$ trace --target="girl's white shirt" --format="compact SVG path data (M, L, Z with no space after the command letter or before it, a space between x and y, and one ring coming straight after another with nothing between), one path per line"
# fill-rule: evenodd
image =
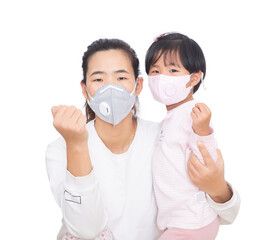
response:
M104 144L99 137L94 126L94 121L90 121L87 125L87 129L89 134L89 149L93 170L89 175L81 177L74 177L67 169L66 145L64 139L61 137L49 144L46 153L46 166L51 188L56 201L62 210L63 215L62 226L59 232L57 239L64 240L67 233L79 238L87 240L94 239L102 232L104 228L109 228L114 235L114 239L121 240L127 239L132 240L153 240L157 239L161 233L158 229L156 222L157 212L157 206L153 189L151 163L154 150L160 127L158 123L148 121L138 118L136 134L127 152L120 154L113 154ZM240 197L233 187L233 196L230 201L223 204L217 204L207 195L208 202L215 212L219 215L221 224L229 224L233 222L238 213L240 205Z

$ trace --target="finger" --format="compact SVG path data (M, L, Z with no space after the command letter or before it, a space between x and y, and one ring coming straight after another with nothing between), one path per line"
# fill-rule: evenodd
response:
M203 109L202 104L203 103L197 103L196 105L195 103L195 108L197 108L201 113Z
M215 162L212 158L210 154L205 146L202 142L197 142L198 147L201 153L206 166L209 168L211 168L215 166Z
M223 168L224 170L224 162L221 151L219 150L221 149L217 149L217 159L216 164L218 167L219 168Z
M59 111L63 106L64 105L59 105L57 106L53 106L51 109L52 114L54 118L55 118L55 117L59 112Z
M78 109L76 109L73 114L72 117L71 116L73 122L77 123L78 120L82 114L82 111Z
M192 112L197 116L195 117L199 117L201 113L199 109L200 108L194 107L192 110Z
M194 177L198 176L199 174L198 170L197 169L194 165L193 162L194 160L191 159L193 158L192 154L194 155L192 152L188 162L187 163L188 174L190 171L190 174Z
M193 153L193 154L190 160L191 160L191 165L193 165L193 166L197 171L198 173L202 172L206 170L206 165L205 167L204 163L201 162L197 156Z
M62 105L58 106L58 109L56 113L55 117L59 117L62 116L65 111L68 107L67 105Z
M203 103L198 103L194 106L198 107L201 112L205 114L211 113L211 112L207 105Z
M58 106L54 106L51 108L51 112L53 116L54 119L55 117L55 116L58 110Z
M81 114L77 121L78 125L86 125L87 120L85 115L83 114Z
M198 173L195 168L191 165L189 167L188 165L188 169L187 172L189 177L193 184L194 182L194 185L197 181L198 177Z
M195 113L193 112L191 112L191 117L194 123L197 119L197 117Z
M72 119L72 117L74 113L77 109L75 106L68 106L70 107L66 108L63 114L63 118L66 119Z

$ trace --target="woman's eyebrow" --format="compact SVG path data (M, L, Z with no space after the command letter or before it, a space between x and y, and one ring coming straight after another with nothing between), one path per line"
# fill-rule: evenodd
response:
M130 74L127 70L123 69L118 69L120 70L117 70L113 73L123 73Z
M105 74L105 72L103 71L94 71L93 74L92 72L90 76L89 74L90 77L94 75L101 74Z

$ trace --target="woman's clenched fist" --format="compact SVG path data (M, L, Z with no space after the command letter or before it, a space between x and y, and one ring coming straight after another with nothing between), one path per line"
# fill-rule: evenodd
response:
M86 119L85 115L83 115L82 111L76 108L75 106L60 105L58 106L54 106L51 108L52 114L54 119L53 124L57 131L62 135L66 142L66 144L70 143L71 144L77 144L86 143L88 139L88 133L86 127Z

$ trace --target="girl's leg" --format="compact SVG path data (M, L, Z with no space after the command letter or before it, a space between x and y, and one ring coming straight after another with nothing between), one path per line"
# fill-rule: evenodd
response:
M202 228L198 229L188 229L170 228L166 229L159 239L160 240L214 240L216 237L218 232L219 226L219 220L217 217L213 222L206 226Z

